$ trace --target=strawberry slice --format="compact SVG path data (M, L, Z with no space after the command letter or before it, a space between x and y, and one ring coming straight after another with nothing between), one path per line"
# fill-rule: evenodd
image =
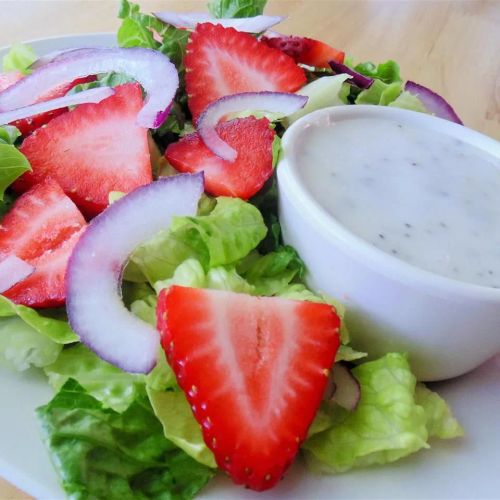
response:
M86 221L75 205L64 193L59 185L53 179L48 179L34 187L16 200L11 209L4 217L0 226L0 257L14 254L35 267L34 273L4 292L5 296L17 303L38 308L64 305L65 297L64 275L70 254L79 237L86 227Z
M210 151L196 132L185 136L177 142L169 145L165 154L168 161L180 172L189 173L204 171L205 179L205 190L215 196L226 196L239 197L246 200L259 191L273 172L272 163L272 148L275 132L270 128L268 119L257 119L253 117L242 118L220 123L216 128L220 137L236 150L238 154L237 159L233 162L226 161L217 156Z
M303 86L306 82L304 70L298 67L292 59L282 52L268 47L250 34L239 32L234 29L208 23L200 23L191 35L184 62L186 67L186 87L189 107L195 121L208 104L223 96L244 92L267 91L294 92Z
M262 37L260 41L270 47L280 50L293 58L296 62L319 68L326 68L330 69L328 62L332 60L343 64L345 53L336 49L325 43L311 38L296 36L278 36L276 37Z
M339 330L340 320L330 305L295 301L273 297L258 297L230 292L173 286L161 292L158 304L158 327L167 357L202 429L205 442L214 454L219 467L228 472L235 483L260 491L274 486L294 459L300 444L304 440L321 400L339 343Z
M23 136L27 136L37 129L44 125L57 116L66 112L68 108L61 108L29 117L13 122L12 125L16 126ZM79 84L91 82L95 80L95 76L89 76L74 80L74 81L57 87L40 98L35 102L43 102L66 95L72 88ZM25 76L21 72L15 71L14 72L0 73L0 92L9 87Z
M84 104L54 119L25 139L20 149L30 162L32 170L19 178L13 186L15 190L22 192L48 176L54 178L61 186L66 193L87 216L96 215L108 206L108 196L110 191L130 192L137 187L153 181L148 144L148 130L136 125L136 117L143 104L141 87L137 84L127 84L116 88L116 94L96 104Z

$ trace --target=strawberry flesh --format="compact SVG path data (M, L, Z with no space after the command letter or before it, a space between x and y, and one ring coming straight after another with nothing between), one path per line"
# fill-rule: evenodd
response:
M325 304L302 302L272 297L258 297L230 292L173 286L161 292L158 304L158 327L167 357L201 427L206 444L213 452L219 467L229 473L235 483L260 491L270 488L278 482L294 459L320 404L339 343L340 320L332 307Z
M47 179L18 198L3 219L0 228L0 256L4 257L13 254L36 267L34 273L2 294L17 303L37 308L59 306L64 304L65 298L64 276L68 260L72 250L86 226L86 221L75 205L64 193L59 185L53 179Z
M87 216L95 216L108 206L109 191L129 192L137 187L152 182L152 172L148 144L148 130L136 125L136 117L143 104L141 87L134 83L117 87L114 95L96 104L82 104L74 110L57 117L25 139L20 149L30 162L33 171L24 174L12 186L21 193L47 177L52 177L59 183L65 192Z
M68 108L61 108L15 121L11 125L17 127L23 136L27 136L56 117L66 112ZM95 76L87 76L59 86L42 96L36 102L38 103L65 96L73 87L79 84L88 83L96 80ZM15 71L15 72L0 73L0 92L9 87L25 76L21 72Z
M208 104L224 96L244 92L272 91L285 92L294 92L301 88L306 82L304 70L296 65L293 59L282 52L269 47L248 33L243 33L234 29L208 23L199 23L191 35L184 63L186 67L186 87L189 107L195 121Z
M203 171L205 176L205 190L215 196L226 196L239 197L246 200L259 191L273 172L272 161L272 148L275 132L270 128L268 119L257 119L251 117L224 122L218 125L216 129L221 138L236 150L238 155L234 163L222 159L210 151L196 132L185 136L177 142L169 145L166 151L166 157L170 164L179 171L185 173L192 173Z
M260 41L268 46L279 50L293 58L296 62L319 68L326 68L330 69L329 61L333 60L342 64L345 57L345 53L336 49L325 43L311 38L296 36L278 36L276 37L262 37Z

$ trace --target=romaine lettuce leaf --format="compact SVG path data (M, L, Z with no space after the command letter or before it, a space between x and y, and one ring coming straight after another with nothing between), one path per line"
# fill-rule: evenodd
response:
M53 341L48 337L40 333L18 317L13 316L0 319L0 356L6 361L8 366L19 371L24 371L32 366L37 367L43 367L52 363L56 360L60 353L63 346Z
M385 62L377 65L371 62L364 62L356 65L348 64L356 71L364 75L381 81L387 84L390 84L396 82L401 82L400 71L399 65L394 60L389 60Z
M189 31L177 29L164 23L155 17L140 12L140 6L127 0L121 0L120 8L118 16L122 19L122 23L118 31L118 44L122 47L143 47L157 50L168 56L172 62L176 65L179 72L183 70L182 62L184 57L186 44L189 38Z
M409 92L404 91L394 100L388 104L388 106L401 108L424 113L428 113L427 109L419 98Z
M343 84L350 76L346 74L337 74L339 75L321 77L309 83L297 92L297 94L308 96L309 99L304 107L282 121L287 127L303 116L317 110L331 106L343 105L344 103L341 96L341 92Z
M430 437L437 437L443 439L448 439L463 436L464 432L460 424L453 416L449 407L443 399L436 393L427 388L424 384L419 383L416 387L415 396L416 403L424 408L426 419L426 426Z
M174 391L156 391L148 387L148 395L155 414L163 426L165 437L171 441L193 458L199 462L209 467L213 468L217 466L213 454L204 442L200 426L193 416L191 408L183 392Z
M2 130L0 137L0 201L3 200L5 190L19 177L24 173L31 170L30 164L26 157L12 144L3 143L3 139L8 132L3 132L4 129L0 129Z
M19 43L14 43L7 54L3 58L3 71L7 72L10 71L19 71L27 74L29 66L37 60L37 56L31 47L27 45Z
M346 471L352 468L392 462L428 446L427 442L430 435L453 437L459 435L459 426L451 415L443 400L427 389L418 388L416 394L416 380L411 371L405 355L394 353L390 353L380 359L358 365L351 371L359 382L361 389L361 397L357 410L350 412L336 405L320 412L317 423L312 428L313 433L303 446L308 462L313 469L333 473ZM331 422L328 427L328 416Z
M218 197L216 207L207 215L202 215L195 217L182 217L174 218L169 230L164 231L151 240L142 245L133 253L131 260L144 274L151 284L171 278L179 265L187 259L194 258L200 262L204 270L217 266L233 264L245 256L258 245L265 235L267 230L260 213L256 207L237 198Z
M259 15L263 13L267 0L210 0L208 4L208 9L213 16L219 18L236 18L251 17Z
M135 400L138 384L143 385L143 380L138 376L130 374L104 361L81 343L64 350L55 361L44 369L51 386L58 392L70 377L75 380L92 396L105 406L119 412L123 411Z
M162 425L155 416L146 395L140 392L123 414L103 408L102 404L88 393L74 379L69 379L52 401L37 410L37 416L42 429L43 437L68 498L105 498L109 500L119 500L137 498L180 499L193 498L214 474L212 470L194 460L164 437Z
M13 145L17 139L21 136L21 132L14 126L8 125L0 126L0 144Z

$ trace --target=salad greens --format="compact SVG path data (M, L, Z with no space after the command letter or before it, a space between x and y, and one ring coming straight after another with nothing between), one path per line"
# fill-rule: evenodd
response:
M130 374L103 361L81 343L69 326L63 310L38 312L28 307L17 305L0 295L0 353L16 370L42 366L56 395L48 404L36 410L45 441L69 498L145 499L192 498L215 473L215 459L204 443L199 425L162 352L158 355L158 364L148 376ZM124 274L123 301L141 319L155 326L157 293L172 284L328 303L335 307L340 317L344 315L342 304L311 292L303 282L305 267L294 249L281 242L275 178L248 203L236 198L202 198L197 217L176 217L170 227L134 250ZM302 449L308 462L315 471L335 473L358 467L391 462L428 446L429 437L450 438L462 435L463 431L443 399L415 380L405 355L392 353L374 361L363 362L366 355L349 347L349 334L343 324L341 331L342 342L336 360L360 363L351 371L361 386L361 399L355 411L348 411L330 402L323 402ZM321 76L299 91L311 98L305 108L283 123L287 125L304 114L323 107L347 103L396 106L426 112L420 99L404 91L397 64L392 60L378 65L368 62L357 64L346 62L357 71L376 80L370 88L362 91L346 83L347 75ZM158 50L172 59L182 77L184 52L190 32L166 25L153 16L142 13L137 4L122 0L119 13L122 22L117 35L121 47L141 46ZM13 196L5 190L31 166L15 145L20 135L16 127L0 126L0 212L5 213ZM154 135L160 147L189 128L185 93L181 85L169 119ZM208 8L215 17L243 17L261 15L267 0L210 0ZM37 58L30 48L17 44L3 60L4 70L25 71ZM117 86L130 80L122 74L98 75L97 81L76 86L71 93L100 86ZM273 144L274 166L279 154L279 136ZM162 163L160 173L171 176L172 168ZM124 193L112 192L109 200L117 200Z
M74 499L101 498L120 500L134 498L180 499L193 497L214 474L213 470L192 459L164 436L162 426L154 414L146 394L138 390L129 406L121 413L106 408L73 379L69 379L50 402L36 411L42 427L44 439L51 453L54 465L60 474L64 488L69 497Z
M318 427L312 426L310 437L303 446L307 460L314 469L324 472L343 472L355 467L389 463L428 446L428 437L436 436L451 438L460 436L464 433L456 420L449 413L445 403L439 396L421 385L416 386L416 380L404 355L393 353L377 360L361 364L351 371L361 386L361 399L355 411L349 412L337 405L329 407L324 404L317 419Z

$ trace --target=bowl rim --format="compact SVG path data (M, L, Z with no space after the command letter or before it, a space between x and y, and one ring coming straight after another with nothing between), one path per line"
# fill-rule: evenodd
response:
M282 138L282 152L277 166L278 188L279 196L284 195L300 209L308 223L321 232L331 244L337 246L340 250L380 273L405 284L421 285L435 292L457 295L465 298L500 302L500 288L492 288L447 277L417 267L385 252L375 247L345 227L320 204L301 180L296 158L296 150L300 148L300 136L303 129L315 124L323 122L327 125L333 121L372 118L400 122L456 138L500 160L500 143L485 135L466 127L431 115L398 108L368 105L345 105L325 108L313 112L300 118L289 127Z

